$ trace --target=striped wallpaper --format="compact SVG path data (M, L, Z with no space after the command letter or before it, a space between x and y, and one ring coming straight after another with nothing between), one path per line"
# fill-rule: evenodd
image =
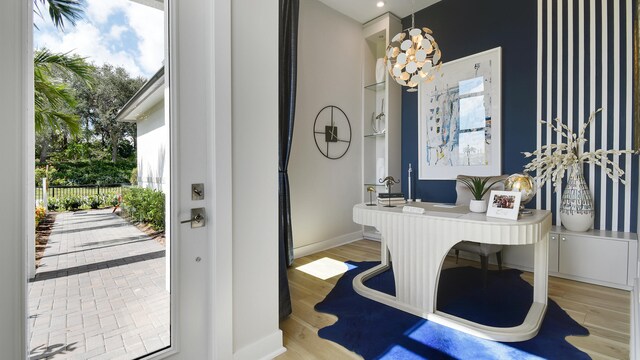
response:
M571 129L578 131L593 110L603 108L602 113L590 127L585 150L592 151L596 149L629 149L633 147L632 138L632 11L633 0L537 0L537 119L554 120L557 116ZM603 169L590 165L585 168L585 177L594 197L596 208L595 228L614 231L637 232L638 201L638 164L629 154L612 158L625 171L626 185L607 178ZM536 202L537 208L554 210L555 224L560 224L559 209L561 198L561 189L555 189L550 182L540 189ZM560 137L545 126L538 125L536 135L536 146L561 142Z

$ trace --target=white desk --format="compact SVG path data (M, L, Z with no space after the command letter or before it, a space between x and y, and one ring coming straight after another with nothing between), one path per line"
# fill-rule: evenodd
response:
M550 210L534 210L532 215L522 217L517 221L486 217L485 214L469 213L468 207L442 208L430 203L412 203L411 205L425 208L425 214L402 213L402 206L391 208L379 206L354 205L353 218L355 223L376 227L382 236L381 264L358 275L353 281L354 290L363 296L449 327L480 337L497 341L522 341L530 339L537 334L546 310L548 291L548 240L552 222ZM533 303L523 323L517 326L505 328L486 326L436 310L437 289L440 270L445 257L453 245L463 240L506 245L520 245L535 244ZM391 265L394 270L396 297L366 287L362 282L387 270Z

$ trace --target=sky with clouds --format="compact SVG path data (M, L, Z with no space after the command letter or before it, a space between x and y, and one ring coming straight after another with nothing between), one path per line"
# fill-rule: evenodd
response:
M39 29L34 28L34 48L47 48L54 52L69 52L81 55L98 66L107 63L125 68L133 76L141 76L148 79L163 66L164 55L163 12L159 10L127 0L86 0L85 16L74 27L66 21L64 32L54 28L48 14L48 10L43 9L44 20L34 13L34 21Z

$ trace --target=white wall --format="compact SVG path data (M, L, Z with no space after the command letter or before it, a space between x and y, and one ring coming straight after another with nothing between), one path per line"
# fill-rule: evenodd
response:
M234 0L231 4L232 22L231 51L232 61L232 83L233 199L233 314L234 358L252 360L264 358L267 352L273 356L282 351L282 334L278 326L278 156L278 1Z
M164 100L153 107L148 115L145 119L137 120L137 157L138 185L144 187L152 188L157 190L161 190L166 194L169 188L169 128L165 118Z
M361 182L361 144L362 140L361 111L362 88L361 83L362 25L315 0L300 0L300 9L298 52L298 73L296 115L292 150L289 168L291 191L292 223L295 255L299 256L344 242L360 238L361 227L352 222L352 206L361 201L362 186ZM351 123L353 133L351 146L343 158L336 160L327 159L317 150L313 136L313 123L318 112L326 105L336 105L345 112Z

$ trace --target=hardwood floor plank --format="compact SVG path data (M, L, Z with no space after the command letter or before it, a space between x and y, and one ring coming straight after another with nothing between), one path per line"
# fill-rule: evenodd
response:
M361 359L358 355L333 342L319 338L317 334L318 330L333 323L338 319L334 316L315 311L314 306L325 298L342 275L322 280L296 269L296 268L322 258L327 257L343 262L349 260L357 262L380 260L380 242L362 239L352 243L296 259L293 265L288 271L292 299L293 313L289 318L280 323L284 336L284 345L289 350L276 359L281 360L320 359L318 360ZM561 306L574 320L587 328L591 335L582 337L573 336L566 338L569 342L597 360L629 359L630 292L556 277L549 277L549 296ZM460 258L456 266L455 257L447 257L442 267L469 266L480 267L478 262ZM522 278L529 283L533 283L533 273L523 272ZM497 269L496 265L490 265L490 269Z

